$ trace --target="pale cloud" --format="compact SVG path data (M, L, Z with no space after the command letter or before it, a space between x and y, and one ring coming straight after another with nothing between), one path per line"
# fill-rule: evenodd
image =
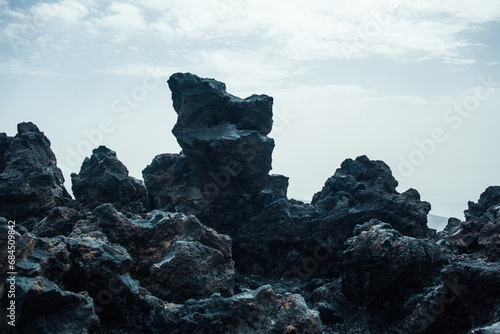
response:
M147 75L164 76L169 76L176 71L174 68L169 66L161 66L153 64L146 64L137 63L133 64L129 64L124 66L120 66L110 67L96 71L99 73L120 75L141 76Z
M412 96L375 96L377 97L372 97L364 98L365 101L372 102L383 102L381 103L390 102L402 102L406 103L410 105L422 105L428 103L427 99L423 98L424 97Z
M31 8L31 12L33 16L33 20L35 23L39 21L38 25L44 25L47 21L55 19L60 19L68 23L75 24L79 22L88 15L89 12L86 6L81 3L77 1L71 0L65 0L60 2L54 3L43 3L36 5Z
M199 69L200 73L208 73L215 72L220 73L220 80L225 81L230 84L239 89L251 89L262 88L280 84L288 77L293 74L301 72L301 68L293 68L290 63L285 60L280 60L274 57L273 50L269 48L263 48L255 50L221 49L213 51L205 50L201 51L198 55L194 56L192 60Z
M339 0L333 6L329 0L304 1L300 0L276 0L271 2L262 0L226 0L210 2L199 0L188 1L134 0L105 3L92 0L65 0L51 3L39 3L24 11L10 12L3 10L3 17L9 17L0 28L1 40L27 51L56 46L58 41L69 36L71 41L67 46L67 52L81 52L86 50L90 53L108 58L131 51L130 46L135 46L133 52L150 62L162 62L163 55L182 58L182 65L191 62L191 67L206 69L213 67L227 74L242 71L247 83L251 85L263 82L258 76L275 77L275 84L307 68L307 63L320 60L339 59L343 60L360 59L378 55L404 62L411 62L437 59L448 64L463 66L475 64L476 59L466 52L484 45L465 40L464 33L478 30L484 22L500 21L500 9L496 0L473 1L469 0L456 1L446 0L438 3L428 0L415 2L387 0ZM197 54L191 52L192 47L203 51Z
M499 64L499 62L495 61L490 61L492 62L487 62L482 65L486 66L491 66Z
M62 75L56 71L46 68L41 67L34 65L28 64L22 61L15 59L10 59L0 63L0 73L3 74L31 75L34 76L51 76Z
M449 64L460 65L468 65L476 63L476 60L474 59L462 59L458 58L445 57L443 61L443 63Z
M127 31L131 31L144 30L147 28L147 24L143 14L142 10L137 6L122 2L113 2L108 9L108 14L97 21L100 25L112 27L119 29L123 29Z

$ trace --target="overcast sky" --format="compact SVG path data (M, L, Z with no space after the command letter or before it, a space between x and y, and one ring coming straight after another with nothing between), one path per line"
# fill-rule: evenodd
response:
M168 0L122 1L69 0L59 1L0 1L0 130L14 136L18 122L33 121L49 137L69 187L69 173L78 171L83 160L97 146L103 144L114 150L133 176L142 178L141 171L159 153L180 151L171 130L176 120L166 79L175 72L188 72L225 82L230 93L244 98L254 93L273 96L275 120L272 136L276 142L273 158L273 172L290 176L289 197L310 200L345 159L364 154L373 159L386 161L400 183L399 191L415 188L432 206L432 214L462 218L469 200L476 201L487 186L500 184L500 2L496 0L393 1L389 0L273 0L172 1Z

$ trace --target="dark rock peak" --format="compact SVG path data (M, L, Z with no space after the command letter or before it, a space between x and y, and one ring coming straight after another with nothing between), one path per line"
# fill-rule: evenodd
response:
M22 134L30 132L37 133L41 133L41 132L37 126L34 123L30 122L22 122L17 125L17 128L18 134Z
M354 160L350 159L346 159L336 171L334 175L326 181L322 191L314 195L312 202L314 204L323 198L339 192L345 192L355 196L356 191L368 189L380 193L397 194L396 188L398 183L393 176L391 170L383 161L371 160L367 157L363 155L358 157Z
M56 159L55 155L50 148L50 140L39 129L36 125L30 122L19 123L17 127L18 132L15 137L10 140L5 140L9 142L9 150L6 150L4 158L5 167L8 163L18 168L22 168L33 165L42 166L56 166ZM36 159L30 159L27 157L34 158Z
M120 178L127 177L129 174L129 172L125 165L119 161L117 157L115 152L104 146L100 146L93 150L90 159L86 158L81 168L80 176L84 176L81 174L89 174L95 171L94 169L106 170L108 172Z
M477 203L471 202L468 203L469 209L464 211L466 221L462 222L455 220L450 220L444 231L447 238L456 248L459 253L466 253L473 257L477 257L491 261L496 261L500 260L500 186L490 186L481 194Z
M500 186L490 186L481 194L479 199L477 203L470 201L468 203L468 210L464 210L465 217L467 221L476 220L486 213L492 207L500 205Z
M94 207L102 203L114 203L120 209L128 211L141 212L147 209L149 206L146 189L142 181L129 176L128 169L118 159L115 152L104 146L101 146L93 150L92 156L84 160L79 174L75 173L71 174L72 182L72 188L75 198L84 204L90 204L95 203Z
M57 167L56 158L50 147L50 141L32 122L18 124L18 132L15 137L10 137L3 133L0 137L0 216L16 219L20 223L29 218L41 219L50 210L56 206L65 204L72 199L64 187L64 180L61 170Z
M431 232L427 226L427 215L431 208L429 203L421 201L419 193L414 189L410 189L400 194L395 190L398 184L393 176L389 167L383 161L373 161L364 156L359 156L355 160L349 159L344 161L334 175L327 180L322 190L314 195L311 202L322 215L327 215L332 220L345 227L350 226L347 232L351 231L354 226L374 218L382 220L390 224L398 231L405 235L422 238L430 236Z
M225 84L213 79L205 79L189 73L176 73L169 78L168 83L172 92L173 106L178 115L178 121L173 130L174 135L194 129L206 128L213 128L225 124L234 124L238 130L255 130L266 136L272 129L272 107L273 99L266 95L253 95L245 99L239 98L227 93Z

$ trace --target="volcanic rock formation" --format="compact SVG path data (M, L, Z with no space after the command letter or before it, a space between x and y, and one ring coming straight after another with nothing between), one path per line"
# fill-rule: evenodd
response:
M481 195L477 203L471 202L468 203L469 208L464 212L466 220L462 222L455 220L451 220L445 229L448 238L460 253L466 253L476 257L476 258L485 256L490 261L500 261L500 186L493 186L487 188Z
M56 165L56 158L50 147L50 142L44 134L32 122L18 124L17 128L18 134L14 137L9 137L4 133L0 133L0 216L16 219L21 222L29 218L42 218L53 208L58 205L65 205L71 198L64 186L64 179L61 171Z
M84 160L79 174L71 173L72 187L73 193L76 199L83 204L91 204L95 207L103 203L114 203L116 207L126 211L144 212L149 205L147 200L146 189L143 182L127 175L129 174L127 168L116 158L116 153L103 145L93 150L92 156Z
M169 79L174 108L178 115L173 131L183 151L177 154L165 153L156 156L143 172L145 184L129 176L128 171L111 150L101 145L72 177L75 201L67 193L48 140L33 123L20 123L15 138L0 133L0 275L1 333L418 333L497 333L500 322L500 280L499 247L500 187L489 187L465 213L465 221L452 218L445 230L437 233L426 226L430 207L413 188L400 194L390 169L385 163L362 156L345 160L308 204L287 198L288 177L269 174L274 140L268 137L272 127L272 97L257 94L242 100L227 93L224 83L178 72ZM8 325L12 286L15 290L15 327ZM15 260L15 275L10 265Z

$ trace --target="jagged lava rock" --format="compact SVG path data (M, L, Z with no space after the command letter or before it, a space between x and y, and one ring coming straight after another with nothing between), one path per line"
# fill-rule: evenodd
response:
M77 293L69 291L63 291L53 282L41 276L33 277L34 278L21 276L16 278L16 322L15 333L39 333L50 334L95 333L99 327L99 319L94 310L92 299L85 293ZM6 318L4 314L0 322L0 326L6 330L6 334L10 332L13 327L2 325ZM5 293L1 301L8 300ZM2 303L2 306L7 305L7 301Z
M241 99L226 92L226 87L224 83L211 79L200 78L190 73L177 73L172 75L168 81L169 86L172 92L173 106L179 117L173 131L174 135L192 130L213 128L225 124L234 124L238 130L254 130L266 136L271 130L272 126L272 107L273 99L266 95L253 95L245 99Z
M16 264L15 286L16 316L16 333L66 333L85 332L92 333L98 329L99 321L94 309L92 300L86 292L65 291L64 286L64 277L71 269L71 256L67 249L65 240L60 238L39 238L27 232L22 226L17 226L14 234L16 242L16 250L15 254ZM8 280L11 276L6 273L11 271L5 262L0 267L0 279L1 285L0 302L2 309L2 316L0 322L0 328L4 329L11 328L5 324L6 317L5 313L10 302L6 287L10 284ZM0 239L7 240L8 230L7 221L0 219ZM6 243L0 246L0 255L3 259L7 259L9 254Z
M202 79L189 73L175 73L168 81L172 94L174 108L178 115L177 122L172 131L183 151L194 173L194 177L204 181L202 191L213 193L217 196L233 195L227 190L234 191L241 189L239 193L249 192L253 193L258 192L264 188L264 181L271 167L271 156L275 141L266 136L271 130L272 124L272 107L273 99L265 95L253 95L246 99L241 99L227 93L225 84L212 79ZM218 187L223 188L220 192L214 185L212 190L209 185L214 182ZM234 178L230 183L226 178Z
M32 232L40 237L45 237L68 236L72 231L74 226L78 220L82 218L81 213L74 209L66 207L56 207L52 209L44 219L35 225Z
M219 293L226 297L233 294L235 271L231 248L231 238L201 224L197 218L179 213L171 213L156 211L147 214L144 218L140 216L129 218L119 212L110 204L105 204L96 208L89 219L80 221L76 224L72 235L77 236L83 233L104 233L112 242L123 246L131 256L132 260L130 267L131 276L139 280L142 286L148 289L154 296L173 302L183 302L188 299L197 298L206 298L215 293Z
M272 98L265 95L253 95L245 100L226 93L225 84L212 79L203 79L189 73L175 73L168 81L172 94L174 108L178 115L177 122L172 131L182 149L182 153L178 155L163 155L156 157L143 173L150 197L156 208L166 208L197 215L203 223L208 224L224 233L229 233L239 220L244 220L259 211L262 207L261 200L256 198L270 183L268 173L271 169L271 156L274 146L274 140L266 136L272 128ZM229 211L238 212L236 220L224 218L223 213ZM239 198L245 198L244 203L238 203Z
M75 198L83 204L93 204L94 207L103 203L114 203L119 208L128 211L137 211L141 212L148 208L148 202L146 193L146 189L142 181L130 177L127 169L117 158L115 152L104 146L100 146L94 150L90 158L86 158L83 163L79 174L71 173L72 188Z
M362 225L356 226L353 237L346 241L346 249L343 254L343 262L344 272L342 279L344 295L354 303L374 308L383 308L385 304L391 304L403 302L413 294L423 288L430 278L438 275L440 270L449 260L440 247L431 241L404 236L387 224L374 219Z
M153 207L159 209L163 209L171 212L176 211L176 206L183 206L184 202L195 201L197 197L195 193L189 193L190 188L195 192L199 192L199 188L192 186L193 182L188 177L191 171L186 156L182 154L162 154L158 155L153 159L152 163L145 168L142 173L147 189L149 198ZM181 207L177 211L183 211ZM201 200L201 193L199 197Z
M174 330L173 333L183 333L187 332L200 333L239 333L243 334L258 333L266 334L277 333L322 333L318 312L308 308L302 296L295 294L291 294L287 296L277 296L270 286L263 286L254 291L249 291L224 299L219 296L215 295L208 299L197 301L188 301L178 311L177 316L180 320L180 330Z
M431 208L429 203L420 201L420 195L416 190L410 189L401 194L396 191L398 183L393 176L389 167L383 161L371 160L364 156L359 156L355 160L346 159L332 177L327 180L321 192L315 194L311 203L325 215L333 218L337 221L342 220L344 224L360 224L375 218L385 222L404 235L420 238L424 238L432 234L427 225L427 215Z
M239 229L237 234L232 235L235 244L234 252L238 270L242 272L278 272L289 278L308 278L312 276L325 276L341 274L340 262L344 241L351 236L355 226L374 219L390 222L394 229L404 235L420 238L432 237L434 233L427 226L427 214L430 209L430 203L420 201L420 196L416 190L411 189L401 194L396 191L397 182L386 164L381 161L373 161L361 155L354 160L346 159L332 177L327 180L321 192L315 194L311 204L281 198L265 206L262 211L255 215Z
M500 266L496 263L487 263L470 259L466 257L461 257L455 259L441 270L441 275L435 286L429 286L424 293L414 295L402 308L410 311L404 319L400 319L397 333L423 333L427 334L442 333L490 333L479 328L469 329L481 326L490 329L495 329L494 325L490 328L486 325L500 322Z
M64 186L64 180L61 170L57 167L56 158L50 147L50 142L34 123L19 123L17 127L18 132L15 137L9 137L4 133L0 133L0 216L22 223L26 218L42 218L54 207L69 202L71 198Z
M457 249L459 253L466 253L477 258L483 258L492 261L500 261L500 186L490 186L481 194L478 203L468 202L469 209L464 211L466 222L460 222L456 220L451 220L445 229L448 239Z

